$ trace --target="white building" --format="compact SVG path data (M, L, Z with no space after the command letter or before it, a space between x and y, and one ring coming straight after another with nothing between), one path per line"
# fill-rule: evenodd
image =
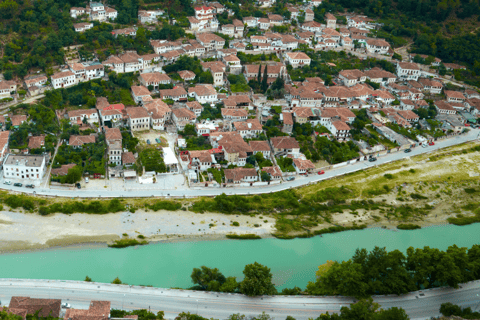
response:
M310 65L311 59L309 56L302 52L289 52L285 53L285 60L294 68L302 67L306 65Z
M418 79L420 75L420 70L417 64L416 63L404 62L399 62L398 61L396 70L398 78L401 80L411 80L418 81Z
M52 84L54 89L64 88L73 86L77 84L76 78L74 73L72 71L68 70L67 71L59 72L51 76Z
M45 172L46 168L46 163L45 156L37 155L18 155L8 154L3 164L4 168L3 174L5 179L13 179L20 180L25 183L37 183L41 182Z

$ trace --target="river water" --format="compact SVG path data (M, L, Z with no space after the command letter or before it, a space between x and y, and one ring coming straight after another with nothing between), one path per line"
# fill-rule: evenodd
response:
M389 250L398 249L404 251L410 246L417 247L429 246L444 250L451 245L469 247L480 242L480 224L459 227L448 225L431 227L410 231L395 231L376 228L332 234L306 239L284 240L273 239L251 240L230 240L158 243L145 246L117 249L102 247L64 248L22 253L6 254L0 255L0 278L23 278L73 280L83 280L86 275L99 282L110 282L116 277L129 284L187 288L192 285L190 277L193 268L203 265L218 268L226 276L236 276L240 281L243 277L242 271L245 265L256 261L271 268L277 288L298 286L304 289L308 281L314 280L317 267L329 260L341 261L349 259L358 247L371 250L375 245L385 247Z

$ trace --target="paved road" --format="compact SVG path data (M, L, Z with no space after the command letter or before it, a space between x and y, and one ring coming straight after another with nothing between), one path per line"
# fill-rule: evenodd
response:
M392 153L379 157L376 162L370 162L366 161L344 166L326 171L322 176L312 174L307 177L302 177L292 181L274 185L259 187L247 187L211 188L164 190L129 190L125 191L107 190L87 190L83 189L67 190L62 190L42 188L33 189L20 188L1 184L0 187L6 190L28 193L34 193L38 195L68 197L94 198L105 197L133 197L137 198L144 197L184 197L215 196L224 193L228 195L233 194L241 195L269 193L302 186L360 170L402 159L408 157L430 152L478 139L480 134L480 129L472 129L468 133L451 138L437 141L434 146L429 146L426 148L419 147L412 149L411 153L398 152Z
M268 296L251 298L238 294L214 293L121 285L67 281L4 279L0 279L0 299L4 305L8 304L12 296L27 296L39 298L59 298L71 304L73 308L87 309L90 300L108 300L112 302L112 308L132 310L144 308L156 312L160 310L165 311L167 318L171 319L181 312L197 313L207 318L225 319L233 313L240 313L250 316L255 316L264 311L278 320L284 319L289 315L299 320L318 317L321 313L330 312L338 312L340 308L354 302L354 299L343 297L311 297L289 296ZM425 319L440 315L438 311L441 303L450 302L474 309L480 300L480 280L462 285L460 289L445 288L414 292L400 297L394 296L379 296L374 298L382 307L387 308L394 306L404 308L412 319Z

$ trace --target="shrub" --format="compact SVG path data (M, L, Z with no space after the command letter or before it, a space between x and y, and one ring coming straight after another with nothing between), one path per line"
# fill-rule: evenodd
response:
M140 234L140 235L137 236L137 238L141 239L145 239L145 236Z
M148 244L148 242L146 240L142 241L141 242L135 239L133 239L127 238L129 239L125 239L117 240L112 244L107 245L112 248L123 248L131 246L144 245Z
M239 222L235 221L233 221L231 225L234 226L238 227L239 226L240 226Z
M163 210L171 211L175 211L180 210L182 206L181 203L173 201L158 201L153 204L154 205L146 204L145 207L150 209L154 211Z
M391 174L384 174L384 177L387 179L394 179L394 176Z
M478 191L474 188L465 188L464 191L468 194L472 194Z
M87 282L92 282L92 279L88 276L87 275L84 281Z
M397 229L404 230L410 230L421 229L421 226L414 224L399 224L398 226L397 224Z
M410 194L410 197L413 199L417 200L428 199L428 198L417 193L414 193Z
M228 234L225 236L229 239L233 239L250 240L261 239L261 237L257 235L253 234L240 234L242 235L234 234Z

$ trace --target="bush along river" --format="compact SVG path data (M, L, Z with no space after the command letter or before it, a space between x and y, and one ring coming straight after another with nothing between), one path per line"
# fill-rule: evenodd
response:
M408 247L421 248L425 246L446 250L448 246L455 244L460 247L469 247L480 242L480 223L460 227L449 225L428 227L417 230L391 230L376 228L330 234L305 239L283 240L272 238L253 241L231 240L160 243L121 249L86 246L82 248L62 248L32 252L4 254L0 256L0 278L60 279L58 280L84 280L87 275L95 281L102 282L110 282L117 277L125 283L139 285L152 285L156 287L174 287L187 288L193 285L190 278L193 268L203 266L218 268L223 274L243 279L243 267L255 261L271 268L274 282L278 289L297 286L304 289L309 281L314 281L317 267L329 260L341 261L350 259L357 248L364 248L370 251L376 246L385 247L389 251L397 249L405 252Z

